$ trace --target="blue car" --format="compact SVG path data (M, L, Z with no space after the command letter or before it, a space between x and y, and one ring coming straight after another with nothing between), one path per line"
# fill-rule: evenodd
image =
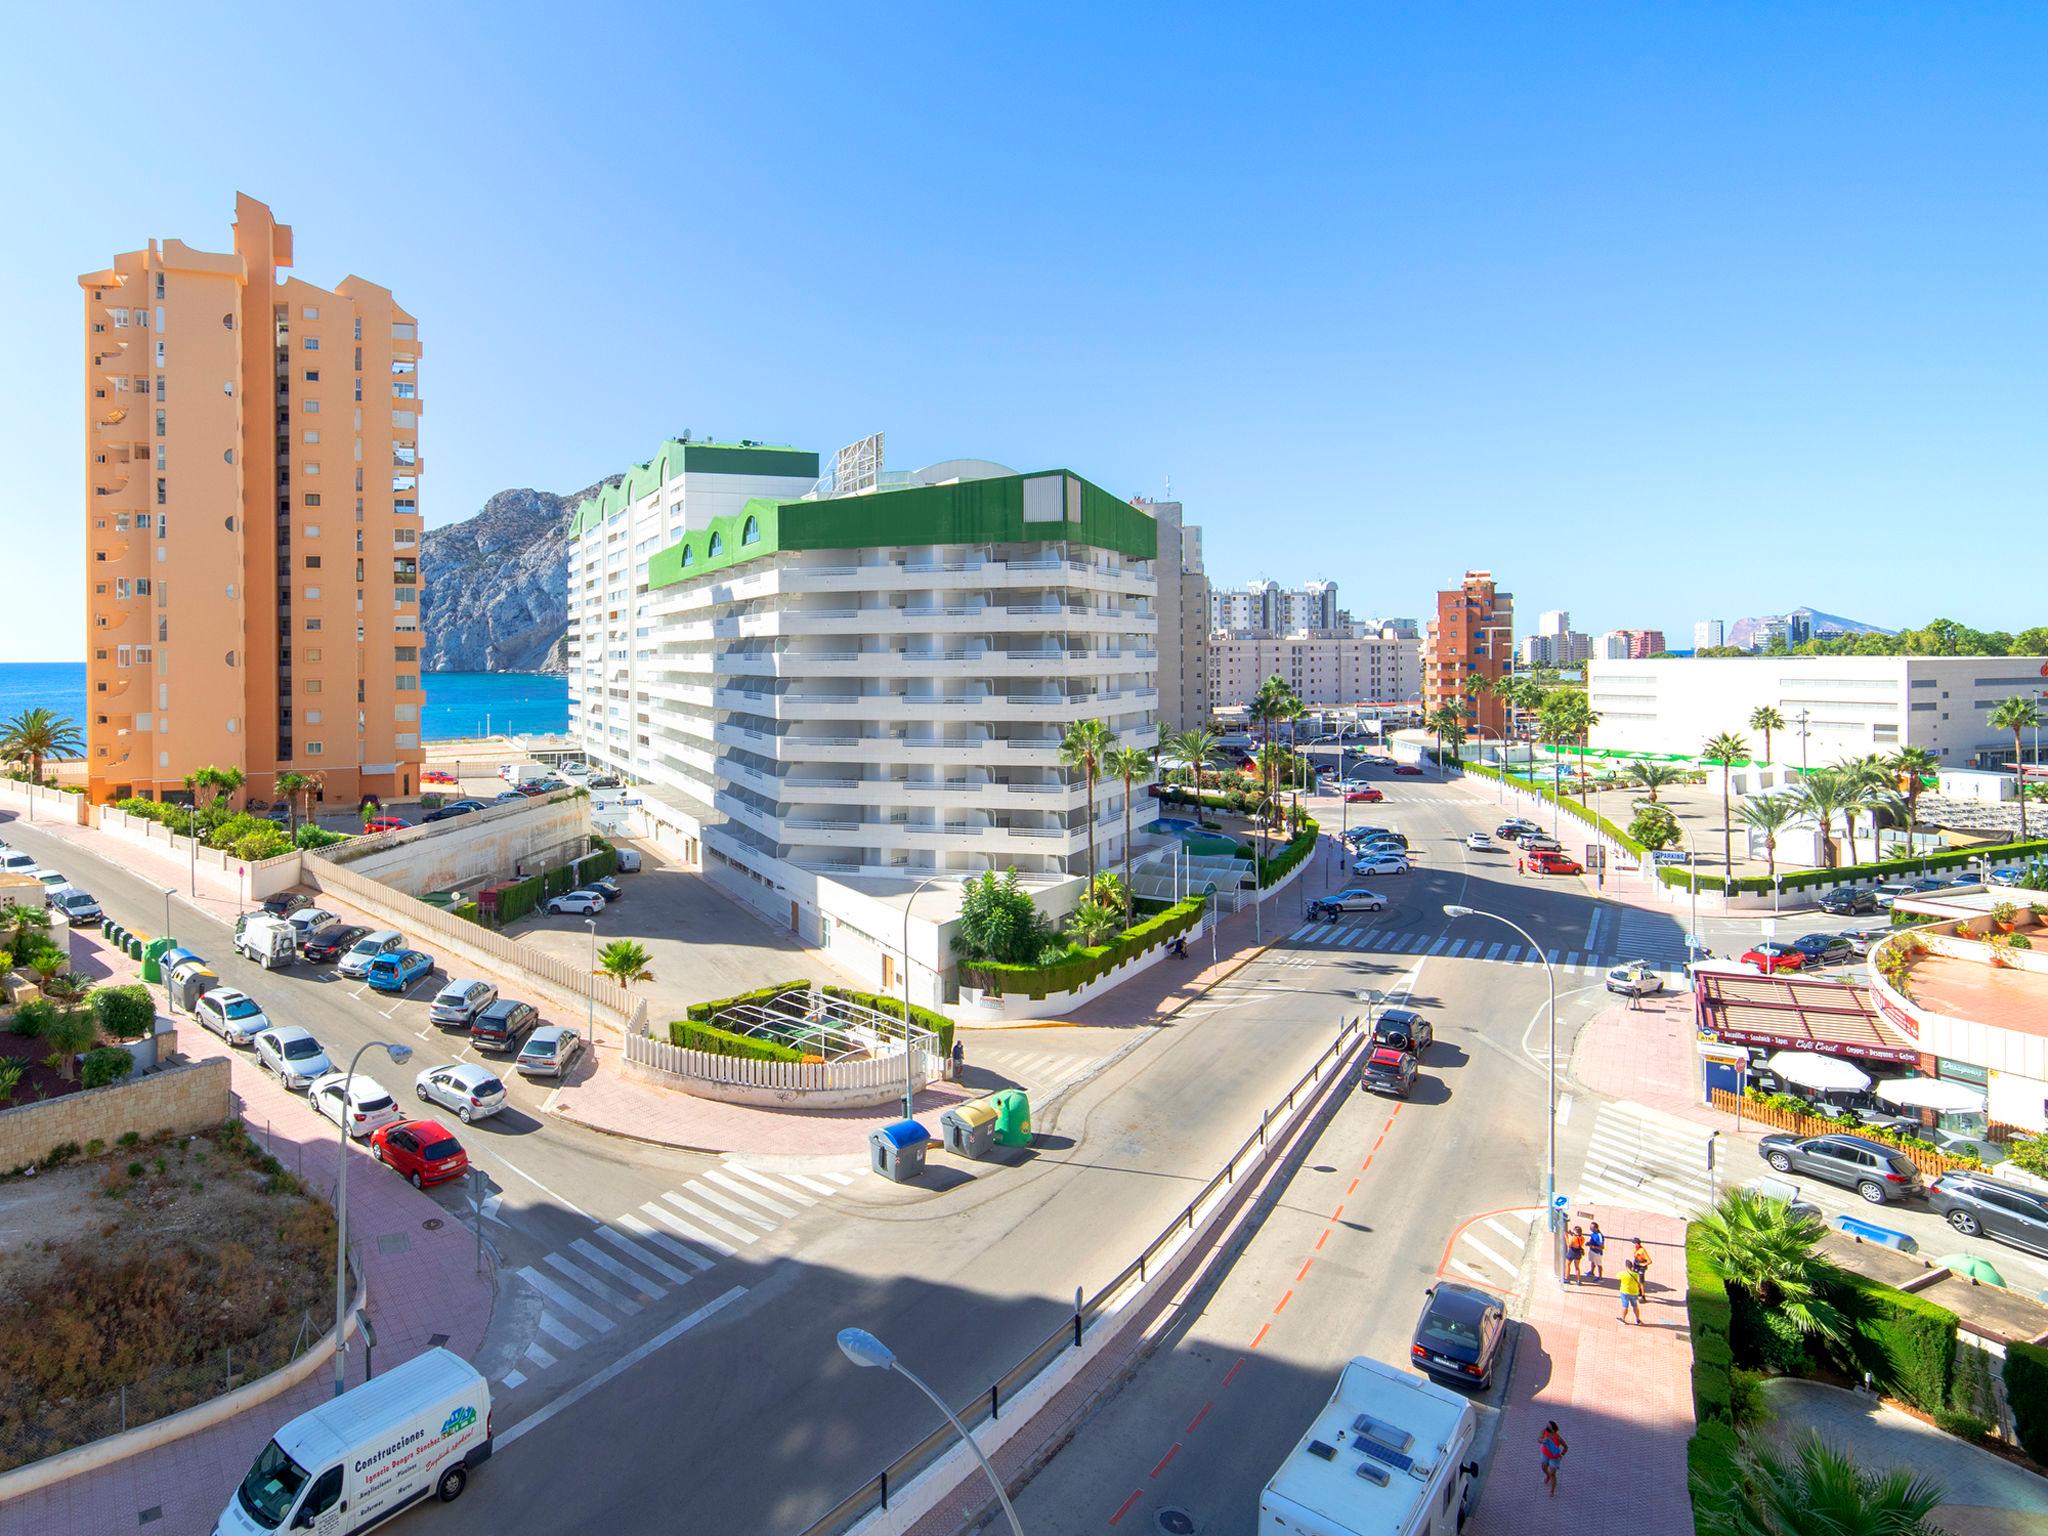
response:
M401 993L433 971L435 963L432 957L416 950L405 949L390 952L376 958L369 968L367 978L370 988L382 992Z

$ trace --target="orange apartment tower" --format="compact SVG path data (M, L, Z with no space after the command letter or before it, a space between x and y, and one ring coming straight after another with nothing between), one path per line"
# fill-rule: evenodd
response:
M327 803L414 794L420 777L418 325L386 289L352 276L330 291L291 277L292 234L261 201L237 196L232 255L204 252L164 239L79 278L85 301L89 793L94 800L183 797L188 773L207 765L242 769L246 796L273 801L278 773L318 774Z
M1497 590L1491 571L1467 571L1459 587L1438 592L1435 618L1428 620L1423 647L1423 708L1426 716L1445 703L1463 709L1471 733L1476 739L1484 731L1499 739L1504 729L1505 705L1489 692L1473 700L1468 683L1480 677L1494 682L1509 672L1513 647L1513 595Z

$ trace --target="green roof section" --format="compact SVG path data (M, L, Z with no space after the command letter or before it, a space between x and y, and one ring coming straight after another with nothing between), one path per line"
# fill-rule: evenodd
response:
M888 546L1003 543L1072 542L1112 550L1134 559L1157 559L1157 527L1151 515L1067 470L1054 469L1027 474L818 500L751 499L738 515L716 520L649 559L649 587L663 588L784 551L858 549ZM1065 484L1059 499L1060 519L1024 522L1025 483L1055 476L1078 489L1078 518L1063 515L1075 509L1076 499Z
M747 441L730 443L667 439L650 460L630 467L618 484L608 486L578 506L567 532L572 539L681 474L696 473L790 477L814 480L820 475L818 452Z

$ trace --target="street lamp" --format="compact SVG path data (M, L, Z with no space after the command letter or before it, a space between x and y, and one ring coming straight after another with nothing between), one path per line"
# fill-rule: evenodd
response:
M346 1314L348 1121L353 1095L353 1075L363 1054L373 1048L382 1048L394 1064L403 1064L412 1054L411 1046L383 1041L371 1041L359 1048L352 1059L343 1087L343 1099L339 1120L339 1154L336 1202L338 1231L337 1237L336 1287L334 1350L334 1395L339 1398L345 1390L345 1362L343 1336Z
M1697 917L1697 887L1698 862L1696 846L1691 832L1674 813L1672 820L1687 841L1690 896L1690 906L1688 944L1688 965L1692 963L1696 951L1704 948L1699 939ZM1731 871L1724 871L1724 892L1726 889L1726 880Z
M910 983L911 965L908 944L911 911L917 896L928 886L942 880L938 874L924 877L911 893L905 904L902 929L903 976L903 1024L905 1068L904 1120L914 1120L914 1064L912 1048L912 1010Z
M594 1052L597 1046L594 1030L594 1001L597 972L596 943L596 923L594 917L585 917L585 925L589 933L589 963L590 977L587 986L586 1038Z
M1548 1112L1546 1127L1546 1165L1545 1208L1548 1220L1555 1224L1558 1218L1555 1206L1557 1089L1556 1074L1556 992L1555 973L1547 953L1526 930L1512 920L1498 914L1458 904L1445 904L1442 909L1448 918L1482 917L1503 923L1523 938L1543 961L1549 989L1547 1070ZM1564 1283L1560 1272L1559 1283Z
M973 1453L994 1489L1014 1536L1023 1536L1023 1528L1002 1484L990 1462L970 1433L950 1408L927 1384L901 1364L893 1352L871 1333L856 1327L838 1331L837 1344L843 1355L855 1366L893 1370L912 1383L935 1405Z
M173 886L161 887L165 900L165 916L163 936L168 945L171 936L171 899L175 891ZM160 978L164 986L166 999L166 1013L172 1012L170 980L168 969L163 966L159 953Z

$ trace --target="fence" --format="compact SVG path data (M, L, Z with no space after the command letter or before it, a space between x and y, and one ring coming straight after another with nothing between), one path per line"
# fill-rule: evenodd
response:
M902 1088L905 1079L904 1064L891 1056L843 1062L783 1062L722 1055L686 1048L630 1031L626 1037L626 1058L629 1063L681 1077L727 1085L802 1092ZM922 1087L940 1072L943 1064L938 1053L927 1044L918 1044L913 1074L916 1087ZM928 1041L935 1038L925 1033L920 1039Z
M1080 1299L1070 1318L981 1393L956 1409L957 1417L970 1435L983 1423L1000 1419L1001 1408L1067 1351L1082 1349L1087 1324L1122 1301L1131 1288L1141 1286L1158 1270L1161 1255L1175 1249L1195 1231L1197 1219L1233 1186L1238 1170L1264 1157L1269 1130L1278 1131L1274 1123L1294 1110L1298 1099L1340 1065L1357 1034L1360 1021L1355 1017L1343 1022L1334 1041L1289 1091L1282 1103L1263 1112L1258 1126L1170 1224L1094 1296ZM900 1490L953 1446L957 1439L950 1425L941 1425L808 1527L800 1536L838 1536L871 1512L888 1509L892 1487Z
M1747 1099L1729 1090L1716 1088L1712 1092L1713 1106L1746 1120L1803 1136L1834 1135L1862 1135L1891 1146L1914 1162L1923 1174L1936 1175L1955 1169L1975 1169L1981 1166L1978 1160L1952 1157L1938 1152L1896 1145L1867 1128L1786 1110Z

